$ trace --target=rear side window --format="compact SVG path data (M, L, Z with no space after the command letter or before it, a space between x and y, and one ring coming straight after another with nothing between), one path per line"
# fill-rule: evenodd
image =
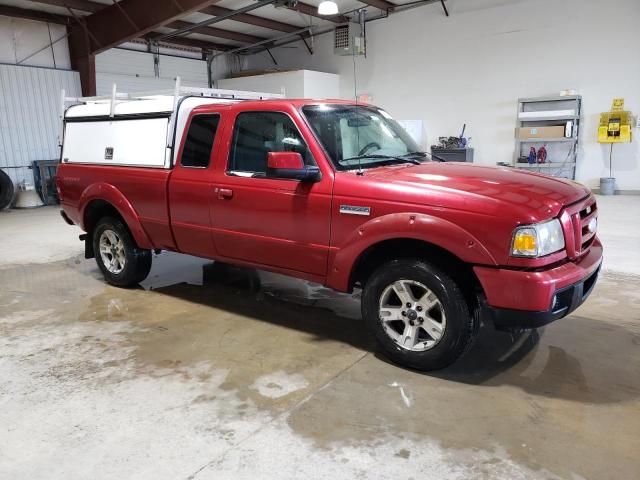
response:
M210 161L211 153L220 118L217 114L205 114L192 117L183 149L181 161L181 165L185 167L191 167L204 168L208 167Z
M228 171L233 174L251 174L255 176L265 175L267 167L267 153L272 152L296 152L300 153L306 165L315 165L313 157L306 143L291 118L286 114L279 112L244 112L237 115L234 131L228 167Z

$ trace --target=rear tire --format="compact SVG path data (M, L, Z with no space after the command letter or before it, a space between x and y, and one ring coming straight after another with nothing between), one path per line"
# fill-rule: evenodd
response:
M96 261L107 282L117 287L131 287L136 285L147 277L151 268L152 260L151 250L142 249L137 246L127 226L119 219L112 217L104 217L97 224L93 231L92 242Z
M12 204L15 192L14 186L11 179L4 171L0 170L0 211L8 207Z
M477 330L478 317L470 314L468 305L462 292L453 279L432 265L419 259L397 259L384 264L374 271L364 287L362 297L362 316L383 350L391 360L400 365L422 371L441 369L451 364L471 347Z

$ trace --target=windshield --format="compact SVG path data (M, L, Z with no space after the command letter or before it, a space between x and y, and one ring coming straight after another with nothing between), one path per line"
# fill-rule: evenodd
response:
M417 163L417 157L423 160L424 155L419 151L419 147L404 129L384 111L374 107L361 105L324 105L303 106L303 112L338 170L345 170L359 168L370 168L393 163Z

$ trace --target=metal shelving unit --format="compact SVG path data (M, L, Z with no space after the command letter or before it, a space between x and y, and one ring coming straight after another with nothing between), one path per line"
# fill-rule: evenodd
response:
M535 169L554 168L560 168L560 166L556 164L552 163L545 163L543 164L520 164L519 163L518 168L531 168ZM562 163L562 167L574 167L576 163L570 162L566 162L568 163Z
M550 96L518 99L517 122L517 128L526 127L563 126L570 120L573 124L571 137L549 138L516 138L516 147L513 162L514 167L541 172L550 175L574 179L578 160L578 145L580 132L582 96L577 95L569 96ZM537 148L544 145L547 150L547 161L543 164L518 163L519 158L528 156L529 151L532 146ZM552 111L564 112L558 115L548 115L544 113ZM527 113L531 116L521 117L523 112ZM564 113L571 110L571 114ZM540 115L534 114L540 111Z
M522 143L538 143L545 142L543 143L564 142L574 142L576 138L570 137L572 138L546 138L524 139L516 139L517 142Z

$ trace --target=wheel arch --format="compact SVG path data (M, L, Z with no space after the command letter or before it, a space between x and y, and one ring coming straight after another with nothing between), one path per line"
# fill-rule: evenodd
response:
M474 292L481 287L472 267L479 264L488 265L495 265L495 259L474 236L459 226L441 218L419 213L396 213L375 218L362 225L342 242L345 247L337 250L332 259L326 284L341 291L351 291L357 283L363 284L374 270L387 261L398 258L416 257L420 258L449 273L469 291Z
M99 220L106 216L114 216L122 220L131 233L138 247L148 249L154 247L142 225L136 212L130 203L121 192L111 185L107 184L94 184L87 188L83 193L79 202L82 207L80 211L80 217L82 220L82 228L91 236L93 229Z
M416 258L426 261L450 276L460 287L470 306L477 301L477 293L482 291L482 286L471 265L465 262L449 251L439 246L429 242L412 238L395 238L382 241L368 247L355 261L349 279L349 288L350 292L357 285L364 286L374 271L382 265L393 260L407 258Z

